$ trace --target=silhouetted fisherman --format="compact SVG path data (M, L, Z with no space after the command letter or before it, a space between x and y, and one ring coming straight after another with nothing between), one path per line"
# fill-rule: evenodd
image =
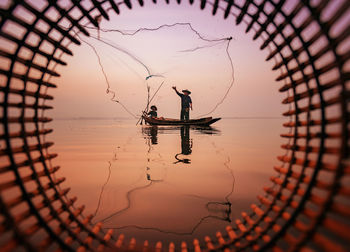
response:
M172 87L175 91L181 98L181 111L180 120L183 120L188 121L189 119L189 109L193 110L192 105L192 101L190 96L188 96L192 93L190 91L186 89L181 91L184 93L177 92L176 86L174 86Z
M147 115L148 115L152 118L157 118L157 107L153 105L149 108L152 110L148 112Z

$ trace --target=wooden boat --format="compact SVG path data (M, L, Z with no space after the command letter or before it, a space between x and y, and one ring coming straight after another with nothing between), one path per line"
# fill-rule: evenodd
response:
M204 126L208 126L216 122L222 118L214 118L210 117L195 119L191 119L187 121L179 120L180 119L162 118L163 119L157 118L151 118L147 116L144 115L143 118L147 124L152 125L189 125Z

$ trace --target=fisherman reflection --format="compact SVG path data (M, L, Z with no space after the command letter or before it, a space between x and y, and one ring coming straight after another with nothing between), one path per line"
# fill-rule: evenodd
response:
M150 129L150 134L151 144L153 145L157 145L158 143L158 126L152 126Z
M143 127L142 129L142 133L147 136L146 140L150 140L151 141L147 143L150 145L157 145L158 143L158 126L152 126L150 127Z
M147 135L147 143L149 147L148 153L150 153L152 149L151 145L157 145L158 143L158 126L155 125L155 126L143 128L142 132ZM152 183L155 182L161 182L164 180L162 179L155 179L153 175L152 174L151 164L151 160L149 157L147 160L149 166L147 166L146 171L146 179ZM158 176L160 176L156 174L156 178Z
M180 128L181 138L181 153L179 153L175 155L175 159L178 160L173 164L181 163L179 162L189 164L191 163L191 160L188 158L182 157L182 155L189 155L192 153L192 149L193 143L191 138L190 140L190 130L189 126L183 126Z

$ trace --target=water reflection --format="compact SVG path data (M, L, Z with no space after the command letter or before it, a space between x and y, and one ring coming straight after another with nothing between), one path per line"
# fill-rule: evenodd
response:
M192 153L192 149L193 143L192 139L190 139L190 131L189 126L184 126L180 128L181 142L181 153L177 153L175 156L176 162L173 163L176 164L180 162L187 164L191 163L191 160L188 158L182 157L179 155L189 155Z
M151 144L154 145L158 144L158 126L151 126L149 127L143 127L142 129L142 133L147 136L149 137L150 141Z
M279 153L279 145L278 128L275 121L267 120L227 120L220 122L220 131L214 128L148 127L134 127L134 121L108 121L57 121L55 127L56 151L60 153L58 162L63 166L61 176L68 177L67 184L86 207L86 212L94 214L93 223L100 221L104 222L104 228L120 229L120 233L140 239L146 239L153 243L159 240L178 242L184 241L191 242L195 237L200 239L214 230L224 230L231 220L240 216L241 211L247 210L270 175L270 169L275 163L273 156Z
M152 174L152 167L158 163L163 161L161 156L158 152L158 160L149 157L153 150L152 146L160 144L158 141L158 133L163 134L178 134L181 141L181 152L176 154L175 155L176 162L172 162L172 164L176 164L180 163L185 164L191 164L191 159L188 157L191 155L193 146L193 140L190 136L191 130L199 134L218 134L221 132L210 127L200 128L192 128L188 126L174 127L165 127L151 126L151 127L142 127L142 134L146 140L146 145L148 146L147 155L146 177L147 183L141 186L137 186L126 192L127 205L121 209L96 221L105 223L112 219L125 213L129 210L132 204L132 195L139 191L148 189L149 188L156 183L160 183L164 182L165 178L154 178ZM183 235L192 235L205 220L212 219L227 222L231 222L231 208L232 204L229 198L233 192L235 182L233 172L229 166L229 158L224 164L229 171L232 177L232 182L230 192L224 197L225 201L212 201L209 197L193 194L184 194L184 196L195 201L199 199L206 202L204 206L207 212L207 215L200 218L198 220L188 231L182 232L154 227L138 225L133 224L120 226L110 226L107 228L118 229L125 229L130 228L142 230L153 230L164 234ZM111 175L111 162L109 162L109 173L106 181L102 186L96 210L94 216L96 216L99 212L104 190L110 179ZM116 155L115 153L113 161L117 161ZM167 165L164 162L163 165Z
M149 140L147 144L158 145L158 129L160 132L160 134L166 134L170 132L175 132L178 130L180 131L181 141L181 152L175 154L176 161L173 163L175 164L179 163L188 164L192 163L189 157L183 157L191 155L192 151L193 144L193 140L190 136L190 129L200 134L205 134L209 135L220 134L220 130L210 127L204 127L182 126L151 126L147 127L142 127L142 134Z

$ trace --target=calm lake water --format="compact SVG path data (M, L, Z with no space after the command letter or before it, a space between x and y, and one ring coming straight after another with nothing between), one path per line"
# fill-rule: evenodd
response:
M64 187L71 187L71 196L78 196L78 205L85 204L85 214L94 214L93 223L104 222L104 228L117 229L115 234L124 233L128 238L135 237L140 241L146 239L152 244L160 240L179 242L186 241L191 244L194 238L203 239L205 235L214 236L216 231L221 231L244 211L249 211L251 203L257 203L256 195L263 194L262 187L270 185L269 177L274 174L273 166L278 164L276 157L284 153L280 148L281 144L287 142L278 135L286 130L281 126L285 119L223 119L215 124L213 128L203 128L135 126L135 120L125 120L112 119L108 120L55 120L51 125L55 131L46 139L55 141L55 145L51 151L60 154L53 164L62 166L57 176L67 177Z

